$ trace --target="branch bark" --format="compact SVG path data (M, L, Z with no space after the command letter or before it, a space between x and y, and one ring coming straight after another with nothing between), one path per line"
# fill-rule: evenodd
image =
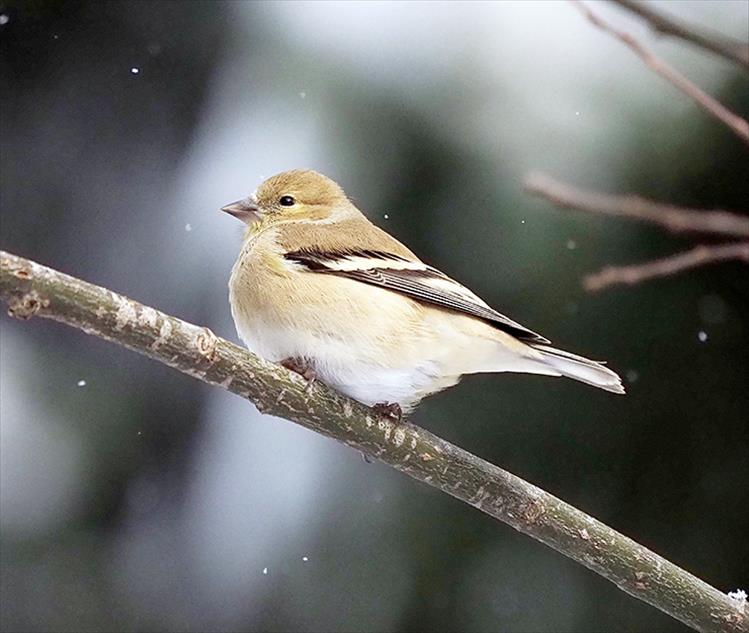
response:
M251 401L260 411L288 419L367 454L474 507L553 548L616 584L619 588L702 632L749 632L749 614L745 606L668 561L575 508L514 475L475 456L408 422L397 423L377 415L374 411L316 382L308 391L306 381L276 364L267 362L212 333L209 329L190 324L110 291L8 253L0 252L0 298L8 304L10 315L24 320L34 315L58 321L133 350L205 382L220 387Z
M592 213L638 220L662 226L675 233L685 232L718 235L725 237L749 238L749 217L723 210L709 210L684 208L669 204L652 201L636 195L612 195L586 191L556 180L544 174L534 173L525 178L524 187L527 192L543 197L559 207Z
M616 285L634 285L650 279L669 276L693 268L705 265L734 260L749 263L749 242L740 242L717 245L701 245L685 252L637 265L621 266L607 266L600 271L586 276L582 282L585 289L592 292L601 290Z
M647 21L651 28L661 34L681 39L743 66L745 70L749 70L749 45L718 34L709 33L704 30L693 26L654 10L641 0L612 0L616 3Z
M640 44L632 35L615 27L603 19L586 5L579 0L570 0L579 11L595 26L617 38L635 52L652 71L664 78L712 116L728 127L744 142L749 144L749 124L746 120L734 113L701 89L679 72Z
M598 291L619 284L633 285L650 279L673 275L688 269L704 265L734 260L749 263L749 235L749 218L736 213L720 210L706 210L685 208L653 201L634 195L612 195L586 191L556 180L544 174L534 173L525 178L524 187L525 191L539 196L562 208L585 211L589 213L633 219L661 226L673 232L680 233L688 232L734 238L741 240L715 245L700 245L689 251L642 264L625 266L609 266L584 278L583 285L587 291Z

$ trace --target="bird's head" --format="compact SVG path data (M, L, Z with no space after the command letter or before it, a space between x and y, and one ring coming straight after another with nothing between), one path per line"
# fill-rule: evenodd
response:
M222 210L238 218L252 228L259 223L265 227L286 222L326 223L341 220L359 213L336 182L317 172L310 170L293 170L280 173L269 178L259 185L255 192L246 198L222 207Z

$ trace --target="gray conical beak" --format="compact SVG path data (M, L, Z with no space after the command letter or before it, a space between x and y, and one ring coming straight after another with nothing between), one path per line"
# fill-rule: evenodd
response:
M257 204L247 199L243 199L229 204L222 207L221 210L235 217L246 224L251 224L261 218Z

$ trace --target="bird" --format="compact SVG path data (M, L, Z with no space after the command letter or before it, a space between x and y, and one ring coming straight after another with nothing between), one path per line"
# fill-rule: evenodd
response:
M514 372L566 377L618 394L625 393L619 376L601 363L552 347L549 340L492 308L474 293L419 257L363 214L335 181L311 169L294 169L267 178L251 195L221 208L246 224L240 252L231 270L229 282L230 307L238 335L251 352L303 375L311 384L318 379L350 397L398 420L426 397L457 384L463 375L492 372Z

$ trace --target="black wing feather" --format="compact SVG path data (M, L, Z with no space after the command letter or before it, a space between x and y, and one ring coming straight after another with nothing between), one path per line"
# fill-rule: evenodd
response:
M338 275L398 292L419 301L479 318L525 342L549 344L547 339L487 306L472 301L468 298L446 289L433 287L423 282L428 278L445 280L455 284L456 282L437 269L426 266L422 269L372 268L352 270L340 270L330 266L334 262L356 257L407 262L411 261L391 253L369 250L355 250L330 253L305 249L285 254L285 258L303 265L312 272Z

